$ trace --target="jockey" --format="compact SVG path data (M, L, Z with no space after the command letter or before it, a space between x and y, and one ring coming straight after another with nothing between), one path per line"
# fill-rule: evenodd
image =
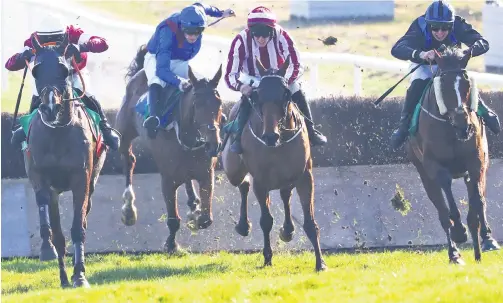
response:
M411 76L411 83L408 89L401 115L400 124L391 137L391 145L395 148L399 148L405 141L408 135L409 124L416 106L426 86L436 72L437 66L434 61L435 55L434 49L438 49L443 43L447 46L456 45L461 46L461 42L473 48L473 57L486 53L489 49L489 43L469 24L462 18L456 15L453 6L441 0L432 3L427 9L424 15L415 19L404 36L399 39L391 50L391 54L398 59L412 61L411 69L425 61L432 63L431 70L429 65L424 65L418 68ZM479 104L485 108L483 118L487 126L496 134L500 132L500 125L498 117L479 97Z
M245 96L250 96L252 91L250 80L254 81L253 86L257 87L260 81L254 57L259 57L265 68L273 68L278 69L288 56L291 55L291 62L285 74L293 100L306 118L306 124L312 146L326 144L327 138L315 129L309 105L304 92L300 86L299 79L302 74L303 69L299 61L299 53L290 35L280 26L276 22L276 17L267 7L259 6L251 11L248 16L247 27L234 37L228 56L228 61L225 76L225 81L230 89L241 92ZM238 119L238 130L236 138L231 146L231 151L242 154L241 135L251 110L250 104L245 101L241 101ZM240 79L240 72L244 73L244 77Z
M188 71L189 61L197 55L201 48L202 34L207 25L207 15L214 17L226 17L233 16L234 12L230 9L223 11L213 6L200 3L195 3L173 14L159 23L153 35L147 44L147 50L144 61L144 70L146 75L149 88L149 94L148 103L150 111L150 116L145 120L143 125L148 131L148 136L155 139L156 131L160 124L159 115L156 104L160 97L162 89L168 84L177 88L183 92L191 88L188 76Z
M86 34L81 28L70 25L66 26L58 16L52 15L48 15L41 23L37 31L33 33L41 45L58 43L63 41L66 35L68 35L69 47L80 52L81 60L77 65L84 79L86 86L86 95L82 98L82 102L90 109L98 113L101 119L100 128L103 134L104 141L108 146L114 150L118 150L120 143L120 138L111 127L108 122L104 112L95 96L91 94L88 89L89 78L87 69L85 69L87 62L87 52L98 53L105 52L108 48L107 41L103 38ZM24 43L24 48L21 52L14 55L6 62L5 67L10 71L15 71L23 69L26 65L25 60L29 62L33 62L34 56L33 47L29 37ZM13 134L11 142L16 146L27 139L23 130L20 126ZM30 108L30 113L40 105L41 101L35 84L33 86L33 93ZM83 91L82 84L75 70L70 76L73 87Z

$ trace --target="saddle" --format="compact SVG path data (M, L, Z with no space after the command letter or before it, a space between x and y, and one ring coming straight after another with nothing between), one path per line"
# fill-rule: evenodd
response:
M159 111L160 126L163 128L167 128L173 122L175 118L173 115L174 110L181 100L184 93L177 88L171 85L166 85L166 87L162 89L161 93L160 98L157 103L157 107ZM148 105L148 101L149 95L148 90L140 97L137 103L135 108L137 112L143 116L143 119L147 119L150 114L150 109Z

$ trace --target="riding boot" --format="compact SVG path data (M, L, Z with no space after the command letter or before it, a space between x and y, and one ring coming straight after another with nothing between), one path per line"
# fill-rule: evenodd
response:
M400 122L399 126L393 133L391 137L391 146L395 149L399 148L405 141L408 136L409 129L409 125L413 115L414 111L429 80L429 79L424 80L416 79L411 84L407 91L405 101L401 113Z
M158 84L154 83L149 86L148 106L149 108L149 117L143 122L143 127L147 129L147 134L149 138L153 139L156 137L157 129L160 124L159 114L157 110L157 106L162 90L162 86Z
M22 142L26 140L26 135L22 127L20 126L14 131L13 131L11 139L11 144L15 147L21 147ZM40 97L35 95L32 95L31 103L30 106L29 113L31 113L36 109L38 108L41 102Z
M487 126L493 133L497 134L501 131L498 115L490 108L484 103L483 99L479 96L479 106L482 106L482 117L484 121Z
M100 129L103 134L104 143L108 146L113 150L118 151L120 144L120 133L109 125L107 118L100 104L97 99L93 96L89 96L85 95L82 99L86 107L96 112L100 117L101 121L99 125Z
M304 92L301 89L292 95L292 99L297 105L300 110L305 117L305 121L309 136L310 141L313 146L322 145L327 144L327 138L320 132L314 128L314 124L311 112L310 107L306 99Z
M241 136L249 116L251 112L251 105L247 99L243 97L241 100L240 108L239 109L238 116L236 117L238 125L238 128L233 142L229 150L237 154L242 154L243 152L241 142Z

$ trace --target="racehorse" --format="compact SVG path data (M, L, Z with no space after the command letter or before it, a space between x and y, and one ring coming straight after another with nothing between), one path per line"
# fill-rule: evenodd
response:
M74 215L71 230L71 236L74 247L72 283L74 287L90 287L85 275L84 247L87 225L87 216L91 208L91 198L106 156L97 125L81 102L75 102L85 94L85 85L81 96L75 98L69 79L71 67L65 59L65 54L68 44L68 36L60 45L42 46L33 35L31 41L36 52L32 72L41 100L39 108L30 115L20 119L32 118L28 125L27 147L24 151L25 167L29 179L34 190L39 212L41 242L40 261L49 261L57 258L59 264L61 287L70 287L66 272L64 259L66 252L66 245L60 222L59 199L61 192L72 191ZM71 57L80 55L66 53Z
M188 74L192 86L189 90L182 94L172 113L174 120L174 130L160 129L154 139L149 138L143 125L143 117L135 111L137 103L148 89L146 76L143 67L143 57L146 51L142 46L138 51L134 63L129 67L128 75L133 75L128 82L124 99L116 117L116 126L123 136L120 151L122 155L126 180L126 188L123 195L124 204L122 208L122 222L129 226L134 225L137 219L137 209L134 204L135 196L132 184L132 176L136 160L132 150L132 141L139 136L145 139L160 172L163 197L167 208L167 225L170 231L164 247L168 253L174 253L180 249L175 240L176 233L179 229L181 220L178 211L176 192L179 186L184 183L190 188L189 198L190 215L189 226L193 229L206 229L214 222L211 209L214 183L214 170L220 145L219 125L222 114L222 102L216 88L222 75L222 65L211 80L205 78L197 79L194 75L190 66ZM200 188L200 205L194 202L194 195L190 195L192 191L192 180L197 180Z
M467 218L468 227L473 241L475 260L481 261L481 247L479 237L480 230L483 251L498 249L498 244L492 237L486 214L486 176L489 165L488 145L486 135L486 131L481 119L477 114L479 97L475 81L468 76L466 67L472 55L471 48L463 52L459 47L448 47L442 53L437 50L435 60L438 66L438 70L432 81L433 83L424 93L424 98L420 107L417 133L411 137L406 146L408 156L418 172L427 195L437 209L440 222L447 236L449 261L455 264L465 264L455 243L463 243L467 241L466 227L461 223L461 215L454 198L451 187L453 179L464 177L469 197L469 208ZM443 197L442 190L447 198L448 207Z
M270 211L270 202L269 191L279 189L284 206L285 216L283 226L280 231L280 238L287 243L292 240L294 232L294 224L292 220L290 200L293 188L297 189L304 215L304 231L313 245L316 258L316 271L327 269L321 253L319 241L319 229L314 217L314 184L313 180L311 150L306 126L300 112L291 101L291 95L284 75L289 65L290 56L278 70L270 69L266 70L258 59L256 60L261 79L257 89L252 95L251 102L254 109L242 134L243 156L230 152L231 139L226 143L222 152L223 168L231 184L239 188L241 195L241 202L240 219L235 228L240 235L247 236L251 228L251 224L248 218L248 195L250 184L247 177L248 172L253 178L253 190L261 208L260 224L264 237L264 266L272 266L272 250L270 240L270 234L273 224L273 218ZM230 120L236 118L239 102L231 110ZM242 98L241 102L249 102Z

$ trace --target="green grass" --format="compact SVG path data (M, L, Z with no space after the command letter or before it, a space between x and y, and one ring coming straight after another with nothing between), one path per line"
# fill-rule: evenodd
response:
M2 302L192 302L380 302L496 302L501 300L503 285L501 277L503 272L502 251L485 253L481 264L473 262L473 253L470 249L462 251L467 265L462 267L447 264L447 252L410 252L400 251L380 253L340 254L325 256L329 271L318 274L314 272L314 255L310 253L292 254L284 252L274 254L272 267L261 268L263 258L261 254L240 255L227 253L205 254L196 254L170 258L162 254L136 256L126 255L91 255L87 257L87 277L92 286L89 290L75 289L65 290L59 289L59 280L56 262L41 263L37 260L21 258L2 262Z
M395 6L395 20L388 21L353 22L349 21L316 23L290 20L290 1L244 1L236 2L225 0L216 0L208 3L221 9L232 8L236 13L237 17L224 20L209 28L206 33L231 38L244 28L248 11L259 5L269 6L276 14L281 25L287 29L301 51L316 52L343 52L396 60L391 56L390 51L395 42L404 34L412 21L418 16L424 13L430 2L422 1L397 0ZM194 2L192 1L76 1L89 8L118 19L154 25L172 13ZM321 87L326 91L333 91L336 95L340 92L347 94L353 94L353 70L351 65L325 64L319 71L319 79ZM365 70L363 76L362 96L379 96L398 81L404 75L370 70ZM478 30L483 33L481 11L485 1L468 1L451 1L458 13L474 26ZM469 66L471 70L484 72L484 57L478 57L471 60ZM404 96L409 83L405 79L388 97ZM336 46L325 46L319 40L331 35L338 38ZM489 87L480 86L479 90L484 90ZM304 77L309 77L307 72Z
M22 80L23 70L16 72L8 72L8 90L2 90L1 99L1 112L14 112L18 95L20 88ZM18 113L24 113L28 111L30 106L31 99L32 93L32 78L28 70L26 77L19 109Z

